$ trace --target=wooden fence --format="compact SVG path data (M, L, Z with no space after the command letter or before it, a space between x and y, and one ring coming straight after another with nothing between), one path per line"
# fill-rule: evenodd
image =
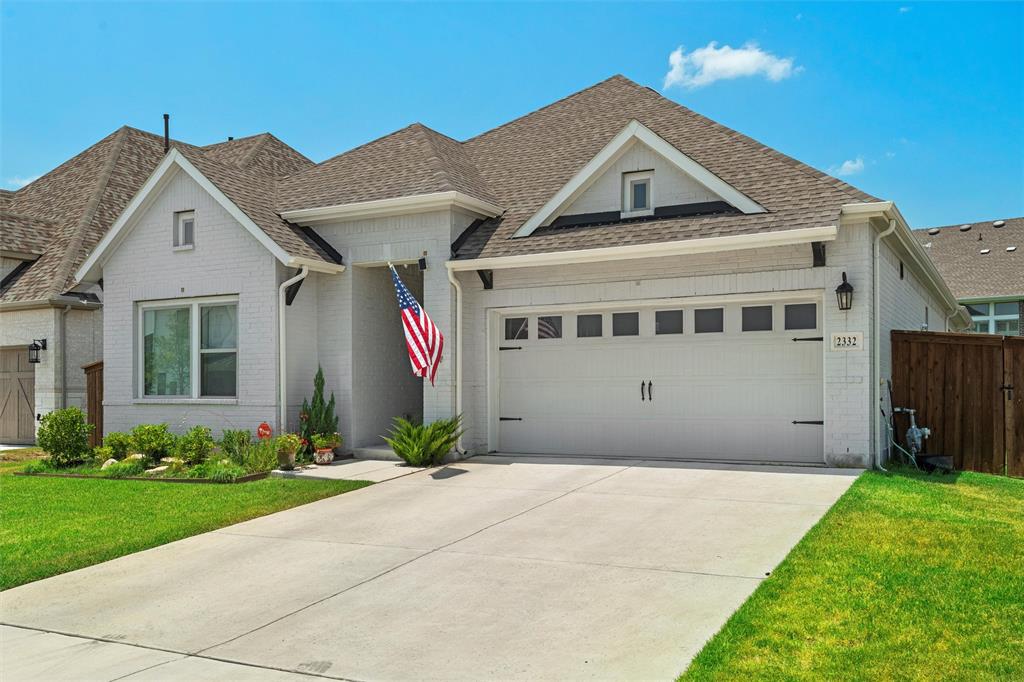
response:
M893 405L915 409L918 426L931 428L933 434L925 443L925 454L952 455L956 469L1024 477L1024 338L974 334L892 331ZM895 415L896 438L901 441L909 422L905 415Z
M86 376L86 411L88 423L93 424L94 428L90 436L90 446L96 447L102 444L103 434L103 361L98 361L82 366Z

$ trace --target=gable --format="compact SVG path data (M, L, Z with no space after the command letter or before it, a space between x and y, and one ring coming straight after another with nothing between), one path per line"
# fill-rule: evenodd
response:
M597 221L601 215L614 215L616 220L627 207L623 207L630 179L649 179L651 208L655 210L703 204L719 204L726 203L721 197L642 142L634 141L616 161L594 179L591 184L558 215L553 217L553 223L568 222L578 224L592 217Z
M540 227L550 225L557 217L565 214L567 209L638 144L644 145L665 162L719 198L737 211L746 214L764 213L765 209L754 201L685 154L638 121L633 119L589 161L535 213L515 232L514 237L525 237L531 235ZM681 193L693 184L679 185Z

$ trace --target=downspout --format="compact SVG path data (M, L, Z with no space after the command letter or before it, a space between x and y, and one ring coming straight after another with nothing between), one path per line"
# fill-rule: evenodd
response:
M873 315L873 371L872 410L874 422L876 427L873 436L873 468L885 471L881 463L880 440L881 428L885 425L881 423L880 358L880 275L879 268L881 239L893 233L898 225L895 219L890 219L888 228L881 232L875 234L873 242Z
M456 338L455 379L455 414L461 416L463 399L462 394L463 348L463 293L461 285L451 268L447 268L448 278L455 290L456 300L456 312L455 316ZM460 455L465 455L461 434L455 448Z
M304 265L298 274L282 283L279 287L279 398L280 405L279 410L279 432L283 433L287 428L287 365L286 350L287 346L286 335L286 291L292 285L305 279L309 272L309 267Z
M67 373L66 315L71 309L71 305L66 305L60 314L59 337L59 344L61 360L61 366L60 370L61 376L61 408L68 408Z

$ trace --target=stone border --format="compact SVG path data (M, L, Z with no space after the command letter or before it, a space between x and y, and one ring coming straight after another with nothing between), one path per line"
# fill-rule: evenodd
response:
M264 479L269 477L270 472L262 472L243 475L232 481L215 481L211 479L199 478L172 478L150 477L113 477L79 474L13 472L13 476L68 478L98 480L118 480L175 483L210 484L218 484L225 485L243 483Z

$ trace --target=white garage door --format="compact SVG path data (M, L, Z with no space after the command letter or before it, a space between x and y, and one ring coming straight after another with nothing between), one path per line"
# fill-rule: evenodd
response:
M498 449L510 453L570 454L736 461L823 462L823 398L820 305L811 300L702 306L547 312L504 316L499 333Z

